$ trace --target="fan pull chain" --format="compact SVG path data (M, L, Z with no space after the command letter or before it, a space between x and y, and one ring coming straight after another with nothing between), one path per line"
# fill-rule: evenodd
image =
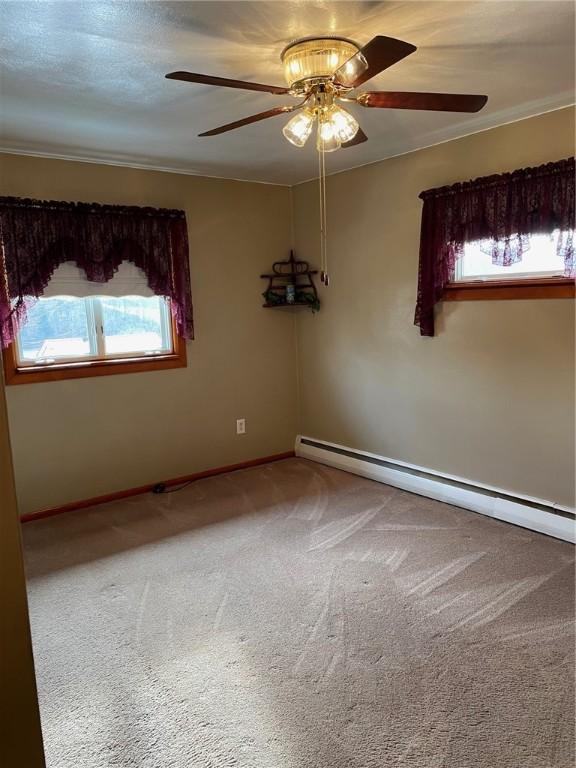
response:
M323 147L319 152L319 176L320 216L320 244L321 266L321 281L327 288L329 284L327 249L327 223L326 200L326 180L325 153Z
M293 193L293 189L291 186L289 189L289 199L290 221L290 231L291 245L294 250L295 244L294 219L294 210Z
M319 184L319 204L320 226L320 280L323 285L325 277L324 264L324 228L323 205L322 176L322 152L319 148L318 152L319 168L319 174L318 178Z

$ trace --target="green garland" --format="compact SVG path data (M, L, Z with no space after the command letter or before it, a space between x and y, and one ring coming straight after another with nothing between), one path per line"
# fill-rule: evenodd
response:
M315 312L319 311L320 306L320 302L316 295L308 290L297 290L295 292L294 303L298 305L307 304L312 311ZM291 306L286 300L285 296L280 292L273 290L267 290L262 294L268 306Z

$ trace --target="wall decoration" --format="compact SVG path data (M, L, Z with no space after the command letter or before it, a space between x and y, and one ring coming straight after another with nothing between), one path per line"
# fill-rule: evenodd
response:
M268 280L268 286L263 294L265 301L264 308L292 307L308 307L314 312L319 310L320 303L312 275L318 274L318 270L310 269L308 262L295 259L293 251L291 249L289 260L279 261L273 264L271 273L262 274L260 278Z

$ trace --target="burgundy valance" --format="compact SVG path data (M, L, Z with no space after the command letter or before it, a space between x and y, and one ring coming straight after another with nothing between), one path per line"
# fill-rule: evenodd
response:
M506 266L521 260L523 254L529 247L529 235L558 232L558 253L564 260L566 276L573 277L575 268L573 234L575 223L575 172L574 157L532 168L527 168L504 174L490 176L422 192L419 197L424 201L422 213L418 293L414 323L420 327L421 335L434 336L434 305L441 300L446 285L453 277L456 261L462 255L465 242L484 240L483 248L490 252L493 263Z
M0 272L0 317L2 346L6 347L14 340L19 326L24 320L27 300L41 296L56 268L66 261L75 262L85 273L89 282L104 283L111 279L122 261L131 261L145 273L149 287L155 295L169 297L179 334L186 339L193 339L193 322L186 218L184 211L143 207L43 201L0 196L0 234L3 256Z

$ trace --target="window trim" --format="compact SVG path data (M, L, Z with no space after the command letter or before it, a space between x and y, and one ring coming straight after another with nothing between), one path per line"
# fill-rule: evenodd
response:
M17 364L16 341L3 351L3 360L5 383L9 385L35 383L100 376L153 371L187 367L186 341L178 335L175 320L171 317L172 338L174 343L174 349L170 353L99 360L88 360L21 367Z
M451 281L445 287L443 297L444 301L490 300L508 299L547 299L576 298L576 284L573 278L565 277L549 277L531 278L525 277L515 279L511 278L467 281Z

